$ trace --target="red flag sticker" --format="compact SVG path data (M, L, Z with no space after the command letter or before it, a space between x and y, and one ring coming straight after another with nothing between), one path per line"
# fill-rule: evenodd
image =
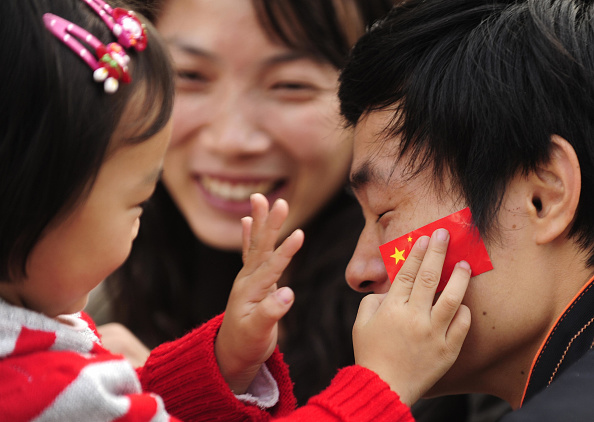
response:
M469 207L462 210L440 219L380 246L380 250L390 281L393 282L414 244L419 237L424 235L431 236L434 231L439 228L447 229L450 235L450 240L441 275L440 283L437 288L437 292L442 292L449 279L457 262L464 260L469 262L473 277L493 269L492 265L484 244L476 228L472 224L472 217Z

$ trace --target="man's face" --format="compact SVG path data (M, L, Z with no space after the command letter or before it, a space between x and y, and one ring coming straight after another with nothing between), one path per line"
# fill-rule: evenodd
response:
M522 212L526 199L522 192L522 176L512 181L506 192L496 228L498 237L485 244L495 269L471 279L464 303L470 308L472 315L471 328L457 362L446 375L428 394L435 395L479 391L509 397L511 388L523 386L530 369L531 361L548 326L546 315L551 312L547 307L547 289L541 287L531 267L537 260L537 252L530 241L530 228L526 215ZM357 247L346 271L347 282L354 290L381 293L389 290L390 284L378 247L382 244L468 206L457 193L452 191L450 181L445 178L443 185L433 183L431 170L425 170L412 179L403 174L406 164L406 157L397 163L395 153L398 139L390 138L382 140L381 132L390 121L391 113L378 110L359 120L355 131L354 156L351 171L351 182L365 218L365 226L360 236Z

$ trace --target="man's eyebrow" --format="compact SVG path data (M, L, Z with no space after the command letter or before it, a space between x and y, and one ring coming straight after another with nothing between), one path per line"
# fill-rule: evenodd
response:
M365 161L362 165L352 171L349 178L349 182L352 189L355 192L364 188L368 184L372 181L376 181L380 179L380 177L376 169L369 161Z

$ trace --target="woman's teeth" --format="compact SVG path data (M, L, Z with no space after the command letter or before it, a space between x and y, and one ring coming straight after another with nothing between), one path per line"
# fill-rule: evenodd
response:
M237 183L232 183L219 179L215 179L204 175L201 180L203 186L209 193L222 199L232 201L244 201L248 200L251 194L256 193L266 194L270 192L274 189L276 182L263 182L251 183L247 182Z

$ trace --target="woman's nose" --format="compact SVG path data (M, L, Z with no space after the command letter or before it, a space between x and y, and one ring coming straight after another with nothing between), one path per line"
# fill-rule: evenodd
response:
M202 137L206 146L216 153L229 156L250 156L264 153L271 147L272 141L269 135L258 125L257 102L250 102L244 97L234 94L229 94L227 98L221 99L215 110L211 110L209 122L203 130Z
M383 293L389 290L390 284L386 270L379 249L379 243L366 233L365 228L360 236L355 250L346 270L346 279L351 288L360 292L366 292Z

